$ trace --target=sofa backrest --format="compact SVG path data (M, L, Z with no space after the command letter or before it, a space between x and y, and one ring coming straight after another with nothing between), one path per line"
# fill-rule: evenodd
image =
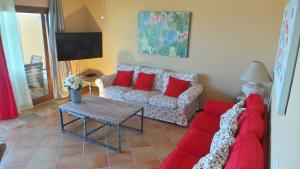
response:
M195 73L191 73L177 72L169 70L144 66L129 64L118 64L117 68L118 72L119 70L124 71L134 71L133 84L133 86L136 82L138 74L141 72L151 74L149 73L153 74L152 73L156 75L153 87L153 90L158 91L164 93L167 87L169 76L173 76L173 77L191 82L191 86L193 86L199 84L198 79L198 75Z

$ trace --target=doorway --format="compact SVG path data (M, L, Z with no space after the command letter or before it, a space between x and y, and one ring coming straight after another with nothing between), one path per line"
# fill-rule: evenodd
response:
M17 17L22 47L24 64L28 86L32 100L34 105L53 99L53 93L51 76L50 72L49 55L48 47L47 18L48 8L33 7L21 6L16 6Z

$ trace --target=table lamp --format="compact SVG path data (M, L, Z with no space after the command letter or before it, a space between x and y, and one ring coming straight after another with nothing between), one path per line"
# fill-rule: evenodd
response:
M257 61L252 61L245 71L241 74L239 78L242 80L248 82L244 84L242 88L242 92L248 97L250 94L254 93L259 94L263 97L264 97L266 88L265 87L263 84L263 83L267 83L272 82L272 80L264 64L264 63Z

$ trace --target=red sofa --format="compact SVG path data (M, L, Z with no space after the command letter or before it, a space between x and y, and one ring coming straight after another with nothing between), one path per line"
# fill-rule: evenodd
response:
M224 169L261 169L266 168L266 164L268 151L268 117L265 105L259 95L253 94L247 98L245 106L246 109L240 117L238 121L239 127L234 144L232 145L229 157ZM205 105L204 111L198 114L196 118L192 122L189 129L173 151L167 157L159 168L160 169L192 169L201 157L205 156L209 151L211 142L215 132L219 130L219 126L220 116L227 110L232 107L233 103L229 103L213 100L209 100Z

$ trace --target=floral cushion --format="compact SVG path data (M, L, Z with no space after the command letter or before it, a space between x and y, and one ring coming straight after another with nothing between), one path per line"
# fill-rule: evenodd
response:
M131 88L120 86L110 86L108 87L104 89L103 88L103 92L101 92L101 97L102 97L114 100L124 101L124 94L133 89Z
M157 95L160 93L158 92L154 92L154 91L152 92L140 90L132 90L128 92L124 95L125 102L126 101L131 103L148 104L149 102L150 97L155 96L153 95Z
M216 134L215 132L215 134L212 141L210 149L210 153L200 159L197 164L192 168L194 169L222 169L222 168L225 164L229 155L230 147L233 144L234 140L234 136L229 131L220 129Z
M191 86L193 86L199 84L198 81L198 79L197 74L193 73L185 73L175 72L165 71L163 74L163 82L162 93L166 93L164 92L166 91L169 80L169 76L175 77L175 78L187 81L190 81L191 82Z
M118 64L117 66L117 70L120 71L134 71L133 78L133 83L131 84L135 84L137 79L138 73L141 67L137 65L127 64Z
M162 69L152 68L144 66L142 67L138 70L138 73L141 72L149 74L155 74L155 78L153 86L153 90L162 92L163 80L163 74L164 70Z
M149 104L152 106L154 106L165 109L176 109L178 106L177 98L166 96L162 94L161 94L153 96L149 100Z

